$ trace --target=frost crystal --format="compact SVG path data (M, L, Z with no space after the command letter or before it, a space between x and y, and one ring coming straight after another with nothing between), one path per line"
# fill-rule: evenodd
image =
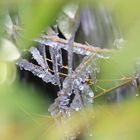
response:
M38 48L33 47L29 50L32 55L33 59L35 59L37 63L37 65L31 63L24 59L20 60L17 64L21 67L20 68L31 72L36 76L37 76L47 83L49 82L55 85L59 85L59 90L57 93L57 97L53 103L52 103L48 109L48 110L53 118L54 117L58 122L64 123L65 119L66 118L70 119L72 114L79 111L84 108L92 105L94 97L94 93L90 86L89 87L90 81L94 83L96 82L96 77L98 72L99 74L100 70L99 64L100 60L101 59L107 59L111 56L109 56L102 54L91 53L90 51L82 49L83 48L74 47L73 42L73 41L69 40L67 46L65 43L59 42L55 42L41 38L34 40L38 42L41 47L42 51ZM68 53L68 74L63 81L62 81L60 73L62 68L64 68L63 63L62 53L62 49L65 49ZM85 56L79 66L78 66L74 71L72 66L73 60L73 53L80 54ZM78 135L77 131L76 133L72 133L71 135L66 134L66 138L70 140L71 139L72 140L76 139L76 135ZM45 47L49 45L50 60L47 59ZM47 62L52 62L51 69ZM92 134L89 135L92 136Z
M58 118L58 122L60 117L62 122L64 126L65 121L63 118L70 118L73 113L73 112L77 112L81 110L83 108L92 104L90 103L93 103L93 98L94 94L90 88L87 84L82 78L87 76L81 75L81 77L76 78L78 79L73 80L72 85L72 89L66 88L62 88L62 90L58 92L58 96L54 103L50 106L49 111L54 118ZM76 140L77 136L79 133L79 131L78 130L73 133L69 134L67 134L67 130L63 133L65 133L65 139L69 140L74 139L72 140ZM83 89L80 88L78 87L82 85L85 88ZM64 81L67 82L68 82L68 80ZM67 85L66 83L65 86Z
M60 56L61 55L59 51L59 48L57 47L51 47L49 48L50 52L51 58L53 62L53 68L55 76L57 80L57 84L61 89L61 84L59 75L59 71L58 62L61 63L61 67L62 65L62 60L59 59L61 59Z
M45 60L44 61L43 56L40 55L40 53L37 48L33 47L28 51L30 51L33 57L41 67L46 68L48 68L48 65L46 65Z
M58 42L57 43L52 41L41 38L37 38L39 39L35 39L35 41L43 45L49 46L52 47L57 46L57 45L61 47L61 49L63 49L67 51L68 51L68 48L66 44ZM91 52L87 50L81 49L83 48L73 47L73 52L77 54L83 55L87 55L87 56L91 55Z
M89 106L93 103L94 93L90 86L89 85L88 81L92 81L94 84L96 81L96 75L100 72L100 68L99 65L100 59L107 59L111 56L109 56L102 54L91 53L90 51L82 49L83 48L78 47L74 47L73 42L73 38L66 43L59 42L54 42L50 40L45 39L41 37L41 38L34 40L36 41L43 47L43 51L41 53L38 48L33 47L30 49L33 59L35 59L38 64L38 65L31 63L24 59L20 60L18 63L21 69L24 69L31 72L36 76L37 76L47 83L50 82L54 84L59 86L59 90L57 94L57 98L55 100L53 104L51 104L48 110L52 116L52 117L57 118L62 121L64 117L65 118L70 118L73 113L78 111L84 108ZM65 49L68 53L68 74L62 82L62 80L60 76L60 70L64 67L63 64L62 53L62 49ZM73 53L84 55L86 55L83 59L79 66L78 66L74 71L72 66L73 60ZM47 62L48 60L46 55L45 46L49 46L49 51L50 55L53 69L50 69L48 64ZM75 139L75 135L74 135L68 138Z
M93 101L94 94L91 89L87 84L85 81L85 78L87 78L86 72L76 77L75 78L75 73L73 73L72 78L72 85L70 89L69 86L69 79L68 77L64 80L63 85L62 91L58 92L58 97L48 110L51 112L56 112L56 110L59 110L59 114L61 114L63 116L62 114L65 112L65 116L68 116L68 114L70 115L73 111L77 111L81 110L84 106L89 106ZM51 109L50 108L52 108L53 105L53 110ZM57 104L59 105L56 105ZM57 117L57 114L56 115Z
M125 40L122 38L119 38L115 39L115 40L113 44L115 46L119 49L122 48L125 43Z
M21 69L24 69L33 73L34 75L40 77L38 78L42 78L43 81L47 83L50 82L51 82L51 83L56 85L56 78L53 76L55 75L53 75L48 71L41 67L31 63L24 59L21 60L17 63Z
M63 45L56 44L52 43L54 44L47 44L53 46L49 48L53 69L53 74L50 72L48 62L47 64L45 50L44 51L44 55L42 55L38 49L34 47L31 48L30 51L33 57L36 61L38 65L31 63L24 59L20 60L18 64L21 68L31 72L36 76L37 76L47 83L50 82L53 84L57 85L60 87L60 91L57 93L58 97L56 98L54 103L50 106L49 111L53 117L69 117L72 113L72 112L81 110L83 107L88 106L93 102L94 93L90 87L87 82L87 79L91 78L95 83L96 79L96 75L100 70L99 66L98 65L98 61L100 57L96 54L93 54L89 56L86 56L81 63L75 70L76 71L72 71L73 69L71 64L73 60L69 58L69 67L71 68L70 75L68 73L68 76L64 79L63 83L61 83L59 73L59 71L63 66L62 56L61 49Z

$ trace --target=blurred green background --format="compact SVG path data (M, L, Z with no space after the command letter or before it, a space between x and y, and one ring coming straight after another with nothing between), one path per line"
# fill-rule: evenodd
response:
M72 120L67 122L63 128L59 127L55 127L53 119L49 115L47 110L50 103L49 97L46 104L46 99L40 95L42 90L36 89L29 84L28 86L20 82L16 64L17 60L21 57L23 52L29 48L32 44L32 39L39 36L41 32L47 29L50 25L54 23L56 18L61 13L62 9L68 2L64 0L39 0L41 1L34 0L13 0L9 1L5 0L1 0L0 3L0 65L0 140L30 140L34 139L45 140L61 139L64 135L63 130L66 129L70 133L78 128L83 131L84 131L86 123L92 124L90 130L93 135L89 137L90 133L86 135L84 139L106 140L110 139L115 140L121 139L126 140L140 140L140 121L139 117L140 113L140 104L139 97L131 98L123 102L118 105L112 104L107 105L103 100L100 101L95 99L95 104L91 110L87 110L86 120L85 122L85 117L82 117L84 112L81 112L73 116ZM105 0L93 1L89 0L88 2L82 1L72 1L82 7L87 4L96 8L97 7L104 6L109 11L116 20L126 41L125 45L120 49L116 49L116 51L108 62L102 62L100 79L118 79L123 77L119 75L121 71L124 77L132 77L139 69L135 67L136 60L139 60L140 52L140 14L140 1L136 0L131 1L123 0ZM98 84L105 88L109 88L115 86L111 83L106 82ZM9 22L8 15L9 11L12 21L13 22ZM107 48L114 47L113 46L103 46ZM136 91L137 96L140 91ZM128 91L130 95L132 91ZM103 104L99 103L103 101Z

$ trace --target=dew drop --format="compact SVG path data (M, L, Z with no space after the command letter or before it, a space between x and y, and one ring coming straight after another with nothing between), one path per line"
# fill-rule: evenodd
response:
M82 90L80 91L84 90L84 85L80 85L79 88L79 90Z
M46 76L44 75L46 74L42 73L38 75L38 77L43 78Z
M88 94L90 97L94 97L94 93L93 92L89 92Z
M124 46L125 40L122 38L119 38L115 39L115 40L113 44L115 46L119 49L122 48L123 44Z
M79 111L81 109L77 107L76 106L75 111Z

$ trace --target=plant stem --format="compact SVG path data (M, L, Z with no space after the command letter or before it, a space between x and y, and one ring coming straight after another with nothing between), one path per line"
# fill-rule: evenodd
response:
M99 47L97 47L90 45L83 44L74 42L73 45L73 47L80 48L86 51L90 51L92 53L111 53L115 51L114 49L103 49ZM68 40L63 39L58 37L59 36L49 35L42 35L41 38L52 41L52 42L61 43L67 45L68 44Z
M105 94L110 93L115 90L126 85L131 84L134 79L130 79L128 80L125 82L124 82L121 84L111 88L100 93L93 97L93 99L95 99Z

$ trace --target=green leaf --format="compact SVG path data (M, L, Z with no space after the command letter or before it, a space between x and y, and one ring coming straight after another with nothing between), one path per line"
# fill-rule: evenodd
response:
M57 23L59 28L62 33L66 38L66 39L70 39L70 38L75 30L75 25L77 20L79 20L78 16L79 14L79 8L78 4L74 4L76 3L72 4L68 4L68 5L64 7L63 11L59 16L57 20Z
M24 0L21 4L19 8L19 9L21 13L21 22L23 23L24 35L23 35L26 41L31 42L33 38L34 38L41 34L41 32L45 30L48 26L50 26L53 21L55 21L55 18L60 11L64 3L64 1L62 0L56 0L52 1L48 0L44 0L36 1L38 0L32 1L30 1Z

